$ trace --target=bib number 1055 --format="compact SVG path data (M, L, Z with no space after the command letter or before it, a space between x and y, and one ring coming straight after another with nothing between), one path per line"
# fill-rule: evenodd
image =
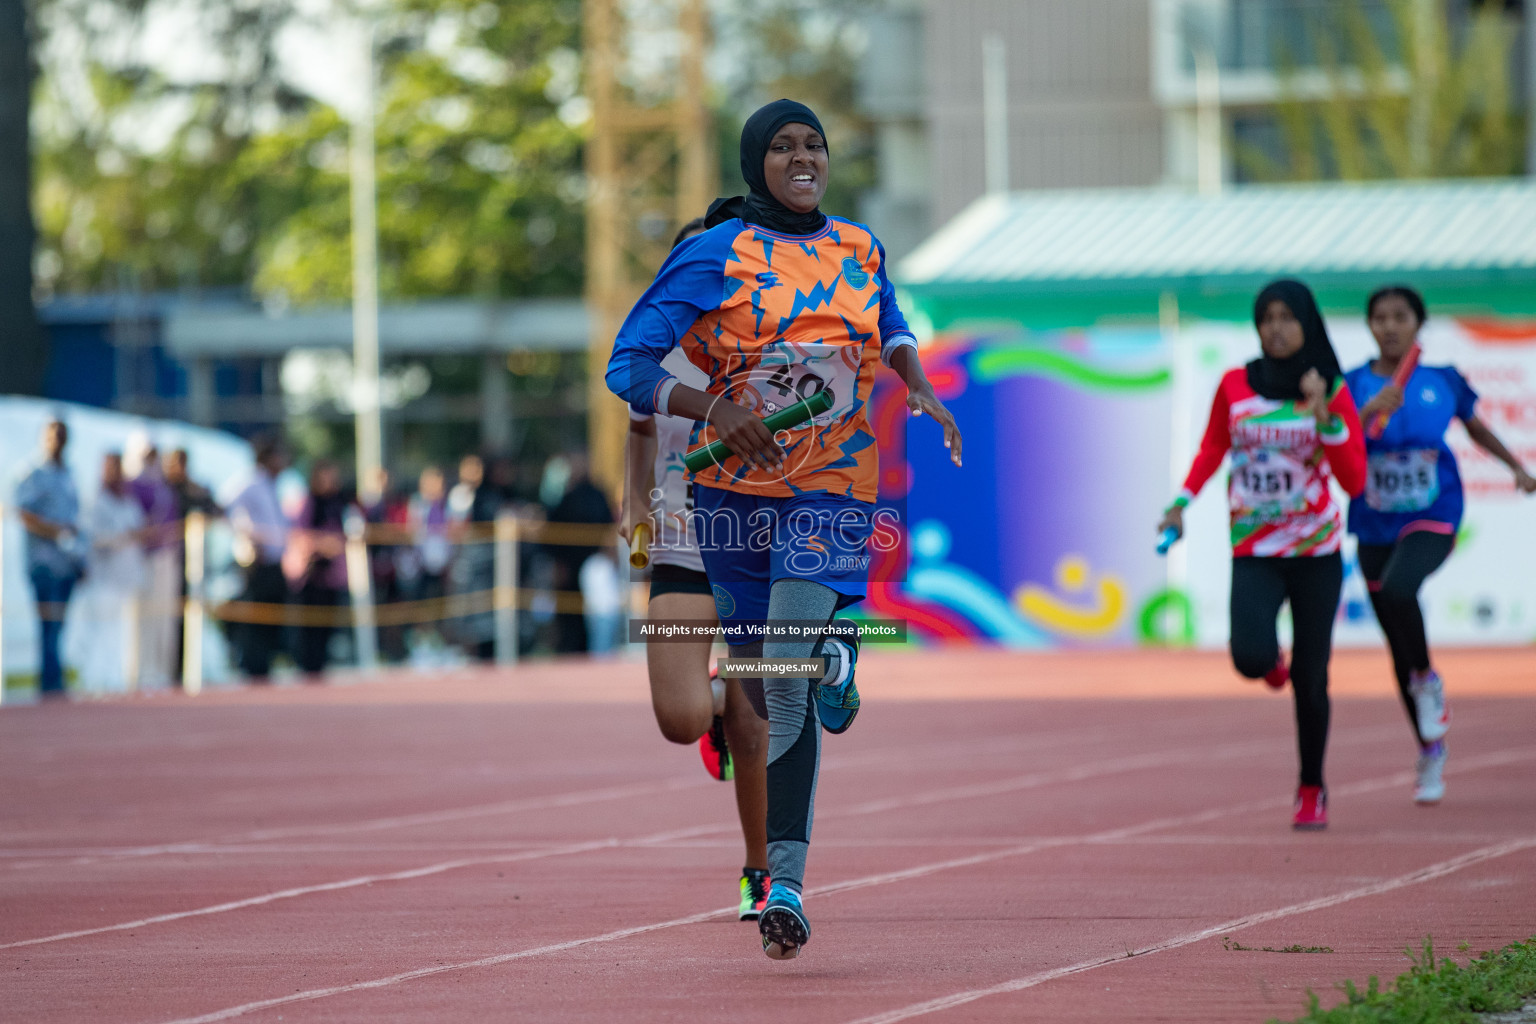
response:
M1369 459L1365 500L1369 507L1379 512L1418 512L1430 507L1439 497L1438 453L1435 449L1379 453Z

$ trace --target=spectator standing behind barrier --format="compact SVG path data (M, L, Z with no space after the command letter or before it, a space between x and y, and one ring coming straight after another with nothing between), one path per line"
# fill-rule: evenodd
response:
M79 534L79 494L63 462L63 454L68 441L68 430L64 422L52 419L42 431L42 457L16 487L15 499L26 535L26 563L40 618L40 660L39 695L44 699L64 698L65 692L63 667L59 650L66 609L74 587L83 572L83 542Z
M519 466L511 457L497 456L491 459L488 471L489 485L499 504L500 514L508 514L518 519L525 529L543 521L544 509L538 502L525 500L519 492ZM516 641L519 652L525 654L531 651L538 636L539 624L533 615L520 613L517 617L518 633ZM537 546L523 548L518 562L519 588L532 589L534 579L539 567L537 558L528 558L529 554L537 551ZM492 570L494 575L494 545Z
M186 448L177 448L168 453L164 461L164 477L174 496L178 518L183 519L192 512L201 512L207 515L216 515L220 511L209 489L197 483L189 474L189 456Z
M448 495L449 516L455 527L455 538L460 544L451 569L450 579L454 593L467 595L488 593L494 586L494 549L490 534L491 528L503 504L503 496L485 480L485 462L480 456L471 454L461 459L458 472L459 480ZM468 656L479 661L494 661L494 616L489 610L460 618L455 631Z
M110 452L103 457L101 487L85 513L85 531L90 539L87 574L81 596L81 604L89 627L79 667L82 688L98 693L122 693L137 681L140 628L138 609L145 572L144 538L145 516L140 502L127 483L120 453Z
M382 531L382 536L371 536L368 540L369 561L373 599L376 605L387 605L402 600L395 558L399 549L398 538ZM384 526L402 527L406 521L406 504L391 489L391 476L386 468L376 467L370 471L368 493L371 497L359 504L369 528ZM378 627L378 646L381 657L387 662L399 662L405 657L404 628L397 624L383 624Z
M310 470L308 492L293 522L283 560L283 566L290 592L301 607L328 610L340 606L347 585L344 518L348 502L342 493L339 469L333 461L322 459L316 461ZM334 632L334 626L302 619L295 633L294 662L315 683L326 666L329 642Z
M407 508L407 523L415 544L401 548L397 562L403 589L410 600L424 601L444 598L446 591L446 578L453 552L449 536L449 521L444 474L437 465L428 465L419 476L417 493L409 500ZM441 648L441 634L434 626L423 624L414 635L429 632L436 636L436 646ZM409 644L414 649L423 645Z
M171 685L177 661L174 649L181 622L181 533L176 498L160 467L157 449L147 436L141 434L131 440L125 460L131 490L144 512L145 544L145 565L141 590L139 633L139 682L140 686L157 688Z
M175 498L179 537L176 546L179 555L177 567L180 595L184 600L187 594L186 577L185 520L193 511L214 517L220 511L208 488L201 486L190 477L188 451L183 447L168 452L163 461L164 476ZM174 683L179 686L183 676L184 632L184 616L176 616L177 629L174 644Z
M548 514L549 523L584 524L612 524L614 520L611 504L590 478L586 454L577 453L566 456L570 471L568 485L562 498ZM549 556L555 567L554 586L557 593L579 593L581 567L599 550L595 544L548 544ZM581 653L589 651L584 606L573 611L558 611L555 618L555 653ZM557 604L565 604L571 597L557 597Z
M620 628L622 624L623 597L621 580L613 547L599 548L582 563L578 577L589 652L594 655L604 655L612 652L620 641Z
M237 482L223 503L235 532L235 557L245 574L239 601L279 606L286 602L287 590L281 566L290 527L279 501L275 480L287 464L287 453L275 438L267 436L256 439L252 444L256 464L250 476ZM281 626L267 622L236 622L228 630L239 668L254 683L267 683L273 656L281 645Z

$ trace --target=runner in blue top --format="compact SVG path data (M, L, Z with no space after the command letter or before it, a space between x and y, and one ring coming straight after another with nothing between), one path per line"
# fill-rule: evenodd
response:
M961 432L929 383L886 272L884 248L868 228L820 211L830 167L825 135L814 111L786 98L759 108L742 127L740 167L749 193L712 203L703 233L676 248L618 331L606 376L608 386L640 414L663 412L693 420L697 445L722 439L734 454L692 474L694 504L691 525L731 655L767 673L740 683L757 716L768 720L766 839L771 887L758 919L763 951L775 960L797 957L811 934L802 898L817 783L822 728L835 735L848 729L861 704L856 685L857 625L833 617L866 594L870 543L881 544L887 530L878 509L879 453L866 411L881 362L905 382L910 412L937 420L955 466L961 463ZM801 425L772 432L764 418L824 392L831 406ZM706 390L684 384L663 363L676 347L710 379Z
M1349 504L1348 528L1358 539L1358 557L1374 608L1389 645L1402 698L1420 744L1415 802L1434 804L1444 796L1443 771L1449 718L1441 680L1431 665L1418 593L1423 581L1449 557L1463 513L1464 497L1456 460L1444 437L1453 419L1461 419L1471 440L1505 463L1515 474L1517 489L1527 494L1536 492L1536 480L1475 413L1477 395L1455 367L1418 365L1402 388L1392 383L1393 374L1414 344L1427 313L1419 293L1405 286L1388 286L1373 293L1367 303L1368 324L1380 350L1380 357L1346 374L1346 382L1367 425L1381 412L1391 415L1379 438L1366 438L1368 469L1365 492Z

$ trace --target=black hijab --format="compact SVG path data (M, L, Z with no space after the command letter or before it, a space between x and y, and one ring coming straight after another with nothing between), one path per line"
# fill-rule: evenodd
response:
M792 211L773 197L766 182L764 162L769 146L777 132L787 124L798 123L807 125L825 137L825 132L816 114L803 104L787 99L779 99L758 109L745 123L740 138L740 170L749 190L748 195L718 199L710 205L705 221L706 227L713 227L734 217L784 234L797 235L814 234L824 226L827 217L817 208L805 214Z
M1307 371L1314 368L1323 376L1330 392L1342 372L1312 292L1304 283L1292 279L1281 279L1266 285L1255 299L1253 315L1255 326L1259 325L1270 303L1277 300L1284 303L1300 323L1304 338L1303 347L1285 360L1263 355L1245 365L1248 384L1263 398L1279 401L1295 400L1303 397L1299 382Z

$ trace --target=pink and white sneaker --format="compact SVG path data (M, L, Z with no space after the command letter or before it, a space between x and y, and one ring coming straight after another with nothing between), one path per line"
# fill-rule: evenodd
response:
M1436 805L1443 799L1445 794L1445 786L1443 775L1447 754L1446 744L1442 741L1438 741L1423 748L1416 762L1416 783L1413 800L1418 805Z
M1298 789L1292 827L1297 830L1321 830L1326 828L1328 823L1326 806L1327 802L1326 789L1320 786L1301 785Z
M1434 743L1446 735L1449 728L1449 710L1444 694L1442 680L1432 668L1422 673L1414 673L1410 680L1409 691L1414 700L1420 738L1424 744Z

